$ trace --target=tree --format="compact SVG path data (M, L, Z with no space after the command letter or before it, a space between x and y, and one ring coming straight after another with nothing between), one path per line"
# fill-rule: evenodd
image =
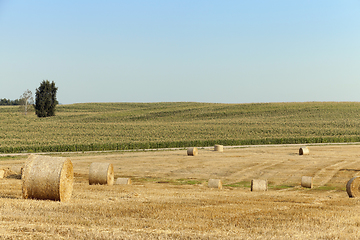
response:
M33 96L32 92L28 89L20 96L19 102L20 100L21 106L21 108L24 112L26 116L28 111L28 106L30 106L34 104Z
M37 116L40 117L45 117L54 116L55 114L55 108L58 103L57 98L56 100L57 87L55 87L55 83L53 80L51 83L47 80L43 80L43 81L40 85L36 90L35 99L35 111Z
M20 101L19 99L13 100L8 99L4 98L2 99L0 99L0 105L20 105Z

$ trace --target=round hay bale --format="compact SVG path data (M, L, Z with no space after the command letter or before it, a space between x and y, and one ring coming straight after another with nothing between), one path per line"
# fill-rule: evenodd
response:
M198 155L198 149L195 147L191 147L187 149L187 155L191 156L195 156Z
M223 145L215 145L214 147L214 151L223 152Z
M5 176L5 170L4 169L0 169L0 179L4 178Z
M348 182L346 186L346 190L350 198L355 198L360 196L360 178L358 177L352 177Z
M131 179L129 178L117 178L115 184L118 185L126 185L131 184Z
M222 189L222 181L219 179L209 179L208 183L208 187L211 188L215 188Z
M21 175L23 170L23 166L19 165L13 165L15 166L11 166L10 169L11 170L14 172L16 173L14 174L20 174Z
M95 162L94 162L90 165L89 174L89 184L92 185L96 184L105 185L113 185L114 181L114 172L113 165L109 163Z
M40 199L44 200L67 201L71 198L73 187L73 183L74 175L72 162L68 158L54 157L30 155L25 164L22 174L22 191L24 199Z
M301 147L299 150L299 155L309 155L309 148L307 147Z
M251 182L251 191L267 191L268 189L268 181L266 180L257 179L253 179Z
M301 182L301 186L307 188L313 188L313 178L308 176L302 176Z

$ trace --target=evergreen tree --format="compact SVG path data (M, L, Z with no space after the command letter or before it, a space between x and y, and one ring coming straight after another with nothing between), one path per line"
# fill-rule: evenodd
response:
M40 85L36 90L35 99L35 111L37 116L40 117L45 117L54 116L55 114L55 108L58 103L57 99L56 98L57 87L55 87L55 83L53 80L51 83L47 80L43 80L43 81Z

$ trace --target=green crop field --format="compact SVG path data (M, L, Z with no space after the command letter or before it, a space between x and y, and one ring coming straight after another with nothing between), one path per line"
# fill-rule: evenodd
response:
M47 118L37 118L34 113L24 114L15 106L0 106L0 152L6 153L15 152L49 152L72 151L113 150L180 147L197 146L211 146L215 144L232 145L259 144L302 143L355 142L360 141L360 103L354 102L324 102L290 103L226 104L181 102L177 103L93 103L62 105L57 106L56 116Z

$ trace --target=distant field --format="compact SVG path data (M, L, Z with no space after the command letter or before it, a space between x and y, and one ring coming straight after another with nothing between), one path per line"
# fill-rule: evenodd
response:
M94 103L63 105L58 105L56 116L48 118L37 118L33 112L25 116L16 106L0 106L0 152L47 152L138 149L197 146L211 146L215 144L232 145L258 144L305 143L346 142L360 142L360 103L354 102L337 103L333 102L287 103L230 104L196 103L182 102L180 103Z

